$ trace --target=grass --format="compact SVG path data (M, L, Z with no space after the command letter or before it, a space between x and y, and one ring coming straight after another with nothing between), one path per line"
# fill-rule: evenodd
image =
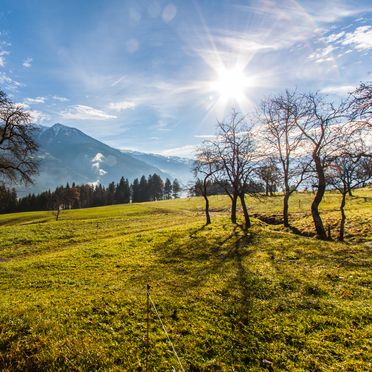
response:
M248 235L228 220L228 200L222 196L212 197L212 225L205 227L201 198L64 211L57 223L50 212L19 213L0 216L0 370L126 370L145 369L146 283L150 283L152 297L165 323L177 351L186 370L252 370L341 371L370 370L370 293L371 203L372 190L364 189L347 201L347 239L346 243L324 242L294 234L279 225L268 225L255 218ZM170 370L177 363L160 325L152 312L150 334L151 350L149 362L150 370ZM291 222L302 231L313 231L308 211L312 194L295 194L291 201ZM281 198L277 197L249 200L252 213L270 216L281 212ZM325 221L331 224L334 237L337 231L339 195L329 193L321 208Z

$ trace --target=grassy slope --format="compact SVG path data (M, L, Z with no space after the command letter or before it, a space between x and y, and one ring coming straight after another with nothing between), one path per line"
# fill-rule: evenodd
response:
M364 190L349 201L348 242L343 244L296 236L282 228L254 220L254 226L247 236L229 222L226 197L213 197L213 224L203 229L202 199L182 200L87 209L64 212L57 223L48 212L24 213L0 216L0 369L67 369L76 370L110 369L114 370L133 369L144 365L146 282L151 284L153 298L165 322L186 369L203 370L261 370L263 358L271 361L276 370L369 370L368 357L370 346L367 336L370 332L368 312L370 277L368 271L372 213L371 191ZM151 345L150 366L155 369L168 369L177 365L159 325L153 317L151 325ZM293 224L303 230L312 228L308 211L311 195L298 194L293 198L291 207ZM250 200L253 213L272 214L280 211L280 197ZM339 197L330 193L322 207L325 219L336 229Z

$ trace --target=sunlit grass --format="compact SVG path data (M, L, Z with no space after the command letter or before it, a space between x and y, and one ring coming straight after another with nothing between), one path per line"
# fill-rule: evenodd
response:
M203 202L200 198L65 211L57 222L51 212L20 213L0 216L0 370L95 370L99 369L116 370L144 368L145 357L146 283L151 285L153 298L167 326L183 364L187 370L261 370L264 358L273 363L273 368L280 370L368 370L370 290L369 268L371 263L369 252L371 237L371 191L362 190L348 200L348 234L346 243L324 242L296 235L278 225L268 225L256 219L248 235L229 221L228 199L221 196L212 197L212 225L204 227ZM160 326L152 313L150 339L151 343L150 368L156 370L168 370L177 364ZM312 194L295 194L291 202L291 222L301 230L313 231L309 210ZM252 213L270 215L281 213L281 196L258 199L249 198ZM337 234L338 194L328 194L321 210L326 223L333 221L332 232Z

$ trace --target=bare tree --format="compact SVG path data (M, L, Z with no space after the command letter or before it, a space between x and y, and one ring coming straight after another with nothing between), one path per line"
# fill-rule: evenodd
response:
M370 158L366 158L360 155L361 151L356 152L352 155L348 152L335 156L327 172L328 182L341 193L342 197L340 207L341 214L340 229L338 238L339 242L344 240L346 216L344 208L346 204L346 196L352 190L365 184L372 179L372 161Z
M347 116L349 106L342 102L338 105L329 102L317 93L311 93L302 95L307 114L302 120L295 121L297 126L306 140L306 147L308 147L313 161L314 171L316 178L316 192L311 206L311 210L314 223L318 238L323 240L327 240L327 235L319 211L319 206L323 198L327 184L325 173L335 155L340 153L341 149L346 148L352 142L357 130L348 119Z
M0 91L0 181L5 182L5 181L26 183L32 183L32 178L37 172L37 163L34 155L37 151L38 147L34 138L35 128L31 123L31 116L20 105L16 105L10 101L4 92Z
M284 192L283 203L283 218L285 227L289 227L289 199L292 193L296 191L306 176L309 168L310 162L307 157L300 153L300 149L305 137L302 131L298 129L297 123L306 121L308 116L308 106L304 97L295 91L291 92L287 90L284 94L264 100L261 104L260 111L261 120L264 124L265 132L265 139L269 146L269 150L278 160L280 166Z
M265 196L273 196L274 191L276 191L280 178L280 171L276 164L274 157L269 157L263 161L261 165L256 169L256 173L259 178L265 183Z
M237 201L240 199L245 221L245 228L249 228L251 224L245 197L249 182L256 166L256 156L253 131L252 126L248 124L246 117L242 115L233 109L231 116L226 120L218 123L216 140L211 141L207 141L203 143L209 150L215 160L215 166L218 170L216 177L224 188L231 200L231 221L236 224L237 218Z
M195 162L194 161L193 171L196 178L196 184L200 186L198 192L204 197L205 202L206 225L210 224L211 220L209 210L208 187L209 182L212 177L218 170L218 162L209 148L207 147L198 149ZM201 175L201 178L198 176Z
M372 82L367 82L365 83L361 83L359 87L355 91L351 93L350 98L350 121L357 121L358 123L370 128L372 127Z

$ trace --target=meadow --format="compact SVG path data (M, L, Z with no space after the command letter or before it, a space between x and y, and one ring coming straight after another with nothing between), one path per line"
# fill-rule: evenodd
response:
M167 328L185 370L201 371L284 370L307 371L366 371L371 369L370 278L372 235L372 189L362 189L347 199L346 241L342 243L335 241L319 241L312 235L313 227L309 209L312 193L296 193L290 201L290 223L304 235L298 235L278 224L267 224L263 220L276 219L281 209L281 196L248 198L253 226L247 233L229 221L229 200L223 196L211 197L212 225L204 226L203 199L196 198L63 211L58 222L51 212L35 212L0 215L0 370L112 370L145 370L146 350L146 285L151 284L151 296ZM149 370L178 370L178 364L155 314L151 311ZM337 235L340 195L328 192L320 208L326 224L331 226L332 237Z

